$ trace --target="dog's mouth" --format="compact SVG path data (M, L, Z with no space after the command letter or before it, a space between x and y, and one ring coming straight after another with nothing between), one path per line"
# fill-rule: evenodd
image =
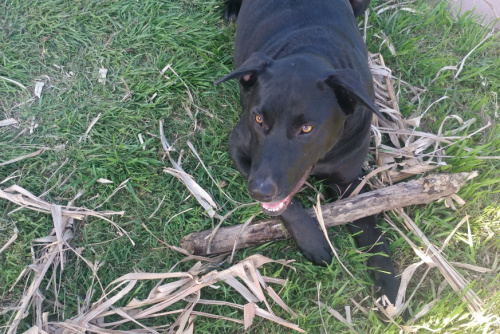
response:
M305 182L311 171L312 166L307 170L291 192L287 197L279 201L275 202L262 202L260 203L262 211L267 214L271 216L277 216L284 212L291 201L293 197L300 189Z

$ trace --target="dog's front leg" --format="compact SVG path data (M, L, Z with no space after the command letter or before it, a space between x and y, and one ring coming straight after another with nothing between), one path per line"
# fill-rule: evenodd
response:
M229 0L227 1L226 2L226 6L224 12L224 16L227 21L231 22L235 22L237 19L242 2L242 0Z
M294 197L287 208L279 217L287 230L296 242L297 246L306 259L314 263L314 264L324 266L331 263L332 259L332 253L329 244L320 228L318 221L308 215L297 200Z
M377 219L375 215L362 218L346 225L349 231L354 238L358 246L368 253L372 254L368 260L367 264L374 277L375 285L375 290L381 295L386 295L393 305L396 299L399 285L399 281L395 276L395 269L391 260L391 256L387 242L382 232L377 226ZM342 198L347 198L360 182L360 178L356 178L352 183L335 183L330 181L331 190L337 190L337 195L341 195ZM366 191L362 188L361 193Z
M350 233L353 235L359 247L372 254L368 260L367 266L371 269L375 283L375 290L381 295L385 295L394 305L397 295L399 283L395 275L395 269L392 262L387 242L381 231L377 226L376 216L369 216L346 224Z

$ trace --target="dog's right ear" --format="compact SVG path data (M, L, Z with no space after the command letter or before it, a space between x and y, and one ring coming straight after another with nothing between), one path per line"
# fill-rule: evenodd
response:
M352 69L338 69L329 74L329 75L325 81L333 90L337 98L338 103L345 113L349 115L355 112L357 104L360 104L369 109L379 117L383 119L384 118L364 88L359 73Z
M257 80L258 75L264 72L268 68L272 61L272 59L266 55L259 52L255 52L237 69L227 75L226 76L215 81L215 85L235 78L239 78L240 83L243 87L247 89L254 85Z
M357 17L364 13L368 6L370 2L370 0L349 0L350 3L352 7L354 14L355 17Z

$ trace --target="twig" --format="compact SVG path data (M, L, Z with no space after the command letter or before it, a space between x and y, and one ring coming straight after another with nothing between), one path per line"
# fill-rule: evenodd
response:
M250 224L257 215L258 214L255 214L253 215L243 223L237 236L234 243L232 251L230 256L229 263L232 263L233 261L233 257L235 253L239 237L244 229Z
M161 206L164 201L164 200L166 196L165 194L156 208L153 212L148 218L150 219L154 216Z
M355 276L352 274L340 259L336 250L331 242L327 232L324 220L320 202L320 193L318 193L317 198L317 202L316 206L313 207L314 209L315 214L317 218L322 231L335 257L345 271L355 280L356 280Z
M10 82L16 85L26 91L28 91L27 87L16 81L5 77L4 76L0 76L0 79L2 79L6 81Z
M493 31L492 31L488 33L486 37L477 44L464 58L460 61L458 70L454 77L455 80L461 72L465 63L466 59L481 45L489 38L492 36L493 36Z
M198 159L202 165L209 177L220 191L232 202L238 204L243 204L232 199L221 187L217 181L216 181L208 170L203 161L194 147L192 143L188 140L187 143L188 146L192 151Z
M19 232L17 228L14 228L14 234L0 249L0 253L1 253L6 249L7 249L9 245L13 243L17 238L18 236L18 232Z
M108 197L108 198L93 209L95 210L101 207L112 197L120 190L124 188L129 181L131 179L128 179L124 181L115 189L113 191Z
M0 163L0 167L3 166L10 164L29 158L37 156L43 153L47 149L43 148L35 152L25 155L18 157L2 163Z
M89 137L88 136L88 135L94 126L98 121L102 115L102 113L100 113L94 118L93 118L91 122L86 131L84 136L80 137L79 142L81 142L83 138Z

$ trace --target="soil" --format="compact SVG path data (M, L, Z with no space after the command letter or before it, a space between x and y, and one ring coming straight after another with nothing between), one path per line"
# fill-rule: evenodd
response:
M481 23L486 25L492 22L496 21L495 28L497 31L500 30L500 0L448 0L454 11L458 13L462 14L467 11L474 11L478 16L479 22L483 17L485 21Z

